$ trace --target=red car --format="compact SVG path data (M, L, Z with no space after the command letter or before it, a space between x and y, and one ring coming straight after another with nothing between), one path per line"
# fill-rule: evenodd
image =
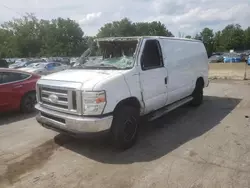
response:
M40 76L38 75L22 71L16 70L17 69L0 68L0 113L8 111L16 110L20 110L23 112L31 112L34 110L34 106L36 103L36 83Z

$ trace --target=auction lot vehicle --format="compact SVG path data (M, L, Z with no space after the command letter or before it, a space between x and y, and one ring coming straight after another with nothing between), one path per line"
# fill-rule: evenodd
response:
M48 62L44 63L40 62L41 63L33 63L24 68L20 68L20 70L21 70L29 72L34 73L41 75L46 75L57 72L64 70L65 70L69 67L67 65L57 62Z
M26 61L22 59L23 60L20 60L16 62L13 64L9 65L9 68L16 69L26 67L30 65L31 64L41 62L45 62L45 60L41 59L27 60Z
M81 56L78 61L71 69L43 77L37 82L37 97L38 103L36 107L40 112L36 118L39 123L45 127L56 131L70 134L76 136L88 133L98 133L108 131L111 135L117 148L124 149L130 148L135 142L138 134L138 129L141 117L153 120L182 105L188 103L193 106L199 106L203 100L203 88L208 86L208 58L203 42L195 40L177 38L159 37L122 37L97 39L97 44L88 49L88 52ZM93 51L100 58L88 58Z
M36 103L36 83L40 76L26 72L13 69L5 68L7 69L1 68L0 69L0 113L13 110L20 110L24 112L31 112L35 109L34 107Z

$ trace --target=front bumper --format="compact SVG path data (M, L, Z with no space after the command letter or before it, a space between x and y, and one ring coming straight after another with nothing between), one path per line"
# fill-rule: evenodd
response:
M76 135L88 133L99 133L108 131L111 127L113 116L97 117L84 117L75 115L71 115L51 110L48 109L43 107L39 104L38 103L35 107L39 112L39 113L36 117L37 121L43 126L50 129L54 130L58 132L62 132L71 134Z

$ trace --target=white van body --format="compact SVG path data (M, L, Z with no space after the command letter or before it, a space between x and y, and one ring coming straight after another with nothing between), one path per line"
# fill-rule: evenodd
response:
M203 88L208 86L208 59L206 50L202 42L196 40L177 38L159 37L127 37L99 39L98 42L109 45L109 42L125 45L127 41L131 43L136 41L136 45L129 45L134 48L133 62L130 68L119 69L93 68L81 69L74 68L43 77L37 82L37 97L38 103L36 107L40 112L37 117L37 121L47 128L53 129L60 132L64 132L75 135L86 133L100 132L110 130L115 134L115 142L118 142L120 148L128 148L132 146L135 140L134 136L130 142L119 144L125 140L120 140L118 135L122 135L119 128L112 128L120 126L115 124L123 124L123 122L116 123L120 112L126 114L126 109L133 108L127 112L129 118L136 119L136 115L129 115L132 110L136 114L137 109L140 117L146 115L152 120L179 106L192 101L198 106L202 102ZM137 122L132 124L137 127Z

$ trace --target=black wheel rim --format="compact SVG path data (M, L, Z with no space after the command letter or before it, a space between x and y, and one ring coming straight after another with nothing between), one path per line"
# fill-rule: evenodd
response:
M136 120L134 117L131 117L131 118L125 121L124 124L124 140L126 141L130 141L135 137L137 130L137 126L138 128Z
M33 95L29 95L31 96L28 96L25 102L25 108L28 110L33 110L36 103L36 97Z

